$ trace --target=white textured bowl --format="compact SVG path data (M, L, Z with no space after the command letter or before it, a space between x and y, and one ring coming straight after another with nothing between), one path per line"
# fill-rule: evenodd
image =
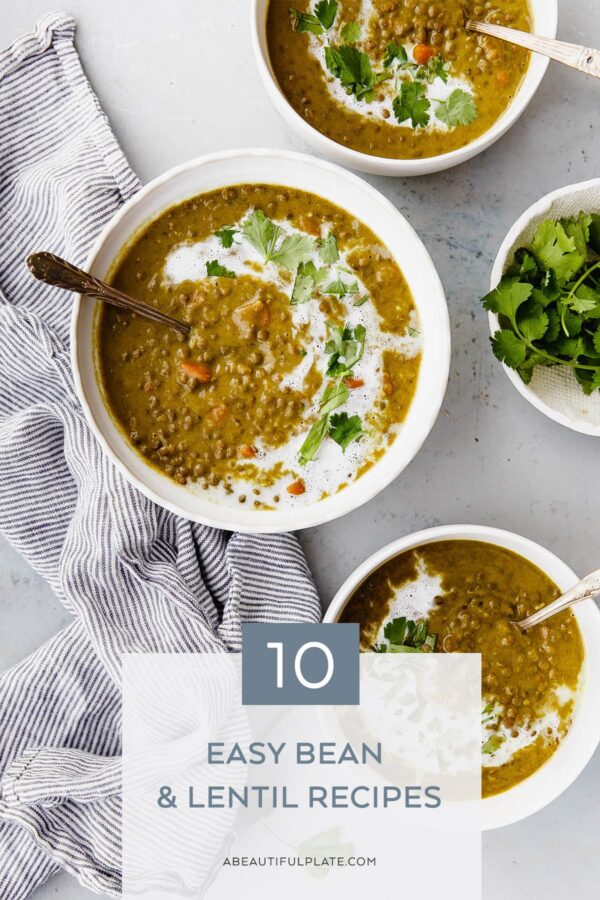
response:
M296 112L287 100L278 83L270 62L266 36L266 15L269 0L251 0L251 28L253 49L260 74L270 98L285 121L317 152L337 163L368 174L391 176L419 176L439 172L465 162L485 150L505 134L520 117L536 93L548 66L549 60L537 54L533 54L529 67L517 94L510 105L489 130L467 146L435 157L413 160L391 159L366 154L341 145L321 133ZM556 37L558 22L558 0L529 0L533 19L533 31L540 36Z
M529 385L525 384L516 371L504 366L506 373L515 387L533 406L555 421L573 430L589 435L600 436L600 390L589 396L585 395L568 367L537 367ZM515 251L530 241L537 225L546 219L554 219L576 215L581 211L600 213L600 178L568 186L552 192L530 207L511 228L500 248L494 264L491 280L491 289L495 288L512 262ZM491 334L495 333L500 326L497 315L490 313L489 318Z
M373 467L344 490L313 505L269 511L227 507L210 500L210 494L179 486L150 466L133 450L113 421L103 401L94 366L92 335L95 301L78 298L73 309L71 336L72 363L77 391L91 428L109 457L138 489L158 504L189 519L225 529L249 532L277 532L314 526L343 515L365 503L395 479L415 456L436 420L446 389L450 359L450 330L444 292L432 260L414 230L390 202L361 179L329 163L298 154L272 150L231 151L202 157L173 169L148 184L119 210L98 238L87 260L86 269L99 277L105 276L122 248L137 230L169 207L202 192L246 182L280 184L315 193L345 209L369 226L395 257L411 289L422 325L423 355L415 396L398 438Z
M506 792L485 799L482 803L482 827L486 830L512 824L538 811L555 799L572 784L584 768L600 743L600 717L598 713L598 698L600 694L600 611L591 599L572 608L584 641L585 657L582 685L571 729L550 759L535 773ZM491 543L517 553L537 566L564 591L574 585L578 579L574 572L555 555L541 546L519 535L489 527L472 525L454 525L437 527L409 535L393 542L371 556L356 569L338 591L325 615L325 622L337 622L347 602L357 587L374 571L388 560L405 551L424 544L448 540L471 540Z

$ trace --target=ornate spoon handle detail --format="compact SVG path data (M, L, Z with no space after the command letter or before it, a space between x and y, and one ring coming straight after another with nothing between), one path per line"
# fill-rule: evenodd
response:
M579 602L600 596L600 570L596 570L579 582L560 597L532 615L518 622L514 623L522 632L530 628L563 611Z
M187 336L191 331L190 325L161 312L148 304L129 296L96 278L56 255L46 252L38 252L30 255L27 259L27 264L30 271L37 279L69 291L102 300L115 306L131 310L144 317L176 329Z
M467 20L466 29L471 31L493 36L541 54L597 78L600 78L600 51L582 46L532 34L507 27L471 20Z

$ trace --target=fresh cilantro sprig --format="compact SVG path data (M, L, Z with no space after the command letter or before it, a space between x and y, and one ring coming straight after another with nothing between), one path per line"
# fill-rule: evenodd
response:
M536 367L561 365L571 368L586 395L600 388L600 214L581 213L577 216L556 221L546 220L538 225L529 245L518 250L509 269L495 290L482 299L484 307L498 316L501 328L492 338L492 347L497 358L520 374L525 383L529 383Z
M385 652L400 653L433 652L435 648L437 635L429 632L429 624L427 619L410 620L405 617L397 617L386 623L384 630L385 643L374 645L373 650L380 653Z
M325 61L328 69L335 78L339 79L348 94L352 94L359 100L371 101L374 97L374 90L376 86L391 77L388 71L376 73L367 54L359 49L353 44L331 45L325 47Z
M262 256L265 263L272 262L281 267L291 270L295 270L303 263L307 262L315 249L315 239L306 234L300 233L286 234L285 230L276 224L266 216L262 210L257 209L248 215L242 224L242 233L249 242Z
M393 108L394 114L399 124L410 119L413 128L423 127L427 126L430 120L429 112L431 104L426 95L426 88L424 84L416 81L409 81L401 84L399 93L393 102Z
M299 32L307 32L320 35L329 30L333 26L337 14L338 6L337 0L321 0L314 6L314 13L306 13L293 8L290 10L295 30Z
M329 325L331 337L324 348L329 355L327 377L335 380L329 381L321 399L319 409L319 417L310 430L299 451L299 462L304 465L314 458L327 434L345 451L352 442L361 438L364 433L361 417L356 415L350 417L344 412L336 416L330 415L349 400L350 392L344 380L351 375L354 367L363 357L366 334L365 326L359 325L354 327Z

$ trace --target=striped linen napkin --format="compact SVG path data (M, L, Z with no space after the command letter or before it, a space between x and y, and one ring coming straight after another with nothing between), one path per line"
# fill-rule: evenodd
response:
M93 890L118 896L121 886L120 833L120 657L123 652L194 652L239 650L242 621L319 621L321 608L300 546L292 534L261 537L230 535L177 518L154 505L129 485L103 455L88 428L74 392L67 346L71 302L60 291L33 281L23 263L30 251L47 248L81 265L98 230L140 185L122 154L84 74L73 45L75 24L67 14L54 13L0 56L0 530L47 580L74 618L73 623L19 665L0 676L0 898L21 900L61 867Z

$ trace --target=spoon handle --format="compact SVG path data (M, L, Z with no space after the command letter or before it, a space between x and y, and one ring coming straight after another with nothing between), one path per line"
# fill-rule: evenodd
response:
M468 20L465 26L468 30L496 37L535 52L539 53L594 77L600 78L600 51L574 44L563 42L546 37L539 36L507 27L472 20Z
M132 298L54 254L46 252L38 252L30 255L27 259L27 264L30 271L37 279L60 288L104 301L118 307L131 310L144 317L165 324L187 335L192 331L190 325L161 312L143 301Z
M525 631L534 626L584 600L593 599L600 594L600 570L596 570L580 581L560 597L535 613L519 622L515 623L521 631Z

